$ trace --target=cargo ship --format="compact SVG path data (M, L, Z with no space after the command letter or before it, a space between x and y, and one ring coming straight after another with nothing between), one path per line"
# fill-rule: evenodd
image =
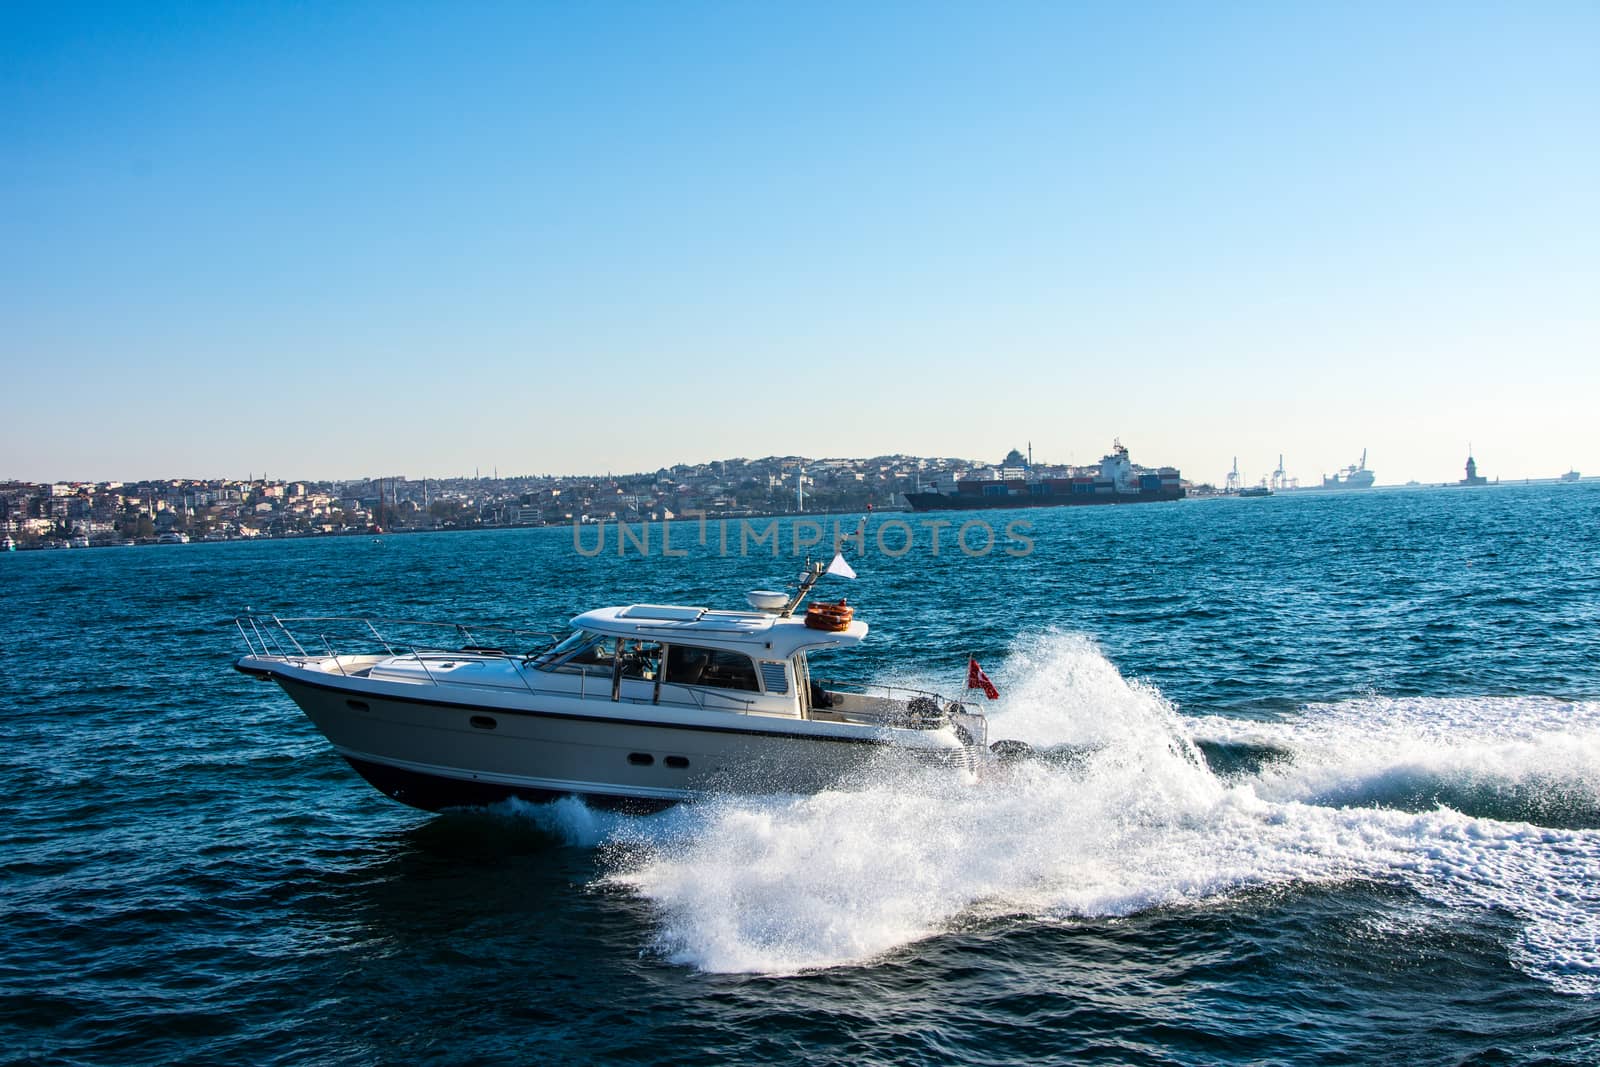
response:
M1359 465L1352 465L1331 476L1323 476L1322 489L1364 489L1374 487L1375 473L1366 467L1367 453L1364 448Z
M998 468L983 468L931 488L904 494L907 504L915 511L1103 505L1174 501L1186 496L1177 468L1148 469L1134 465L1119 439L1098 466L1037 468L1014 449Z

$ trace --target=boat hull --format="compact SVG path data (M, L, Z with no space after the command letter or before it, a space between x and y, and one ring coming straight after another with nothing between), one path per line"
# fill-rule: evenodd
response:
M611 705L606 715L494 703L468 703L428 696L399 695L350 679L311 679L274 671L262 672L276 681L360 775L390 798L425 810L488 805L511 797L540 801L573 794L603 806L649 811L709 793L811 793L882 771L886 765L972 765L971 748L929 735L919 747L896 745L888 736L900 732L860 728L847 733L827 724L724 713L701 713L699 722L670 721L652 705Z
M636 814L652 813L677 804L679 800L641 797L618 793L578 792L572 788L556 789L514 784L471 781L445 774L422 771L346 755L346 762L369 784L389 798L422 810L434 812L463 808L486 807L512 799L535 803L543 803L569 796L581 796L591 806Z

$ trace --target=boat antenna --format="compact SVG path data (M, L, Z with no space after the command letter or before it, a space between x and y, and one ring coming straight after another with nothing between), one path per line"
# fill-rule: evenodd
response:
M808 556L798 589L779 613L779 617L784 618L792 617L793 613L826 569L821 562L813 562Z

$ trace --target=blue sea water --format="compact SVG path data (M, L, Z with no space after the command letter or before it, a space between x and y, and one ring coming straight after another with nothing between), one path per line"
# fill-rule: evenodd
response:
M0 1062L13 1063L1133 1063L1596 1063L1600 1044L1600 484L1296 495L981 516L1027 522L1032 552L969 556L921 528L903 556L877 550L875 516L848 595L874 633L841 673L957 690L970 651L1000 686L989 736L1026 739L1042 756L975 784L899 778L816 796L718 797L644 817L594 811L574 800L431 815L387 801L346 768L282 692L229 669L244 647L230 621L240 611L457 619L552 629L587 607L637 601L739 605L744 589L793 581L792 527L782 527L780 560L673 527L685 557L577 553L568 529L22 553L0 557L0 771L5 785L0 857Z

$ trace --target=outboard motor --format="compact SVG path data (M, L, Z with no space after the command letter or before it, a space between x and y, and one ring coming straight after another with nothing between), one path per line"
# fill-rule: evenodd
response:
M919 729L936 729L944 723L944 715L937 701L925 696L920 696L910 700L901 713L893 720L895 725Z

